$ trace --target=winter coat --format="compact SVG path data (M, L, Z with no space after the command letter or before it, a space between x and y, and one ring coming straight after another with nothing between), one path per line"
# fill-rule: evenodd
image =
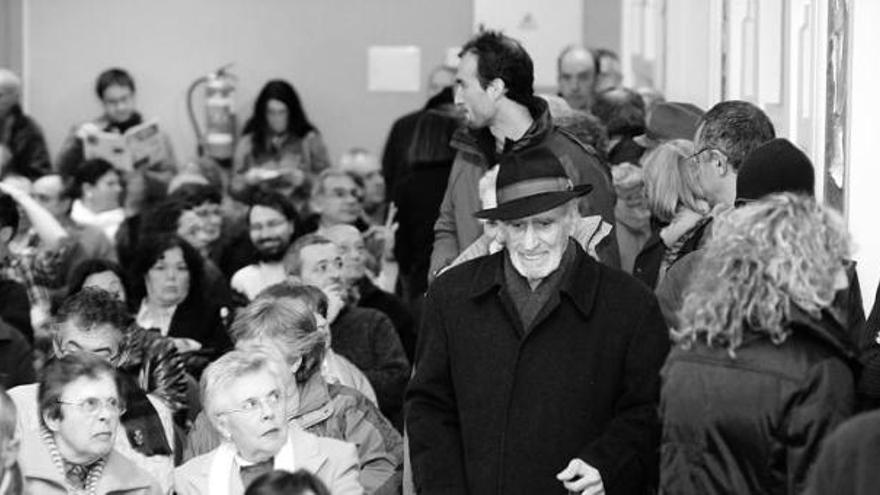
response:
M817 458L822 440L853 413L855 400L853 372L854 352L830 318L817 320L796 309L786 328L791 332L783 344L774 344L767 335L749 331L733 358L726 348L705 346L704 342L695 342L689 350L678 347L672 351L664 368L660 411L663 424L660 471L661 475L660 494L697 495L741 493L791 494L803 492L811 466Z
M421 494L562 494L567 492L555 476L576 457L599 470L607 494L644 494L655 476L659 426L656 410L659 393L659 371L668 350L668 335L655 299L645 286L622 272L598 263L575 246L575 260L528 331L524 331L518 312L505 286L505 250L464 263L442 274L429 289L417 349L416 369L407 393L407 429L416 490Z
M304 387L300 396L300 409L290 421L299 427L317 436L346 441L356 445L360 467L359 481L367 494L383 495L395 493L400 485L403 460L403 448L401 436L381 414L376 406L355 390L339 385L326 385L317 373ZM221 442L221 436L211 425L203 410L197 417L188 435L184 457L185 461L214 450Z
M819 458L813 468L805 495L875 495L880 487L880 472L877 468L877 460L880 456L880 411L872 411L852 418L838 428L824 441Z
M13 174L21 175L31 180L36 179L51 172L50 160L47 146L41 127L32 119L24 114L20 106L15 104L5 118L0 120L0 145L6 146L11 154L9 161L0 168L0 178Z
M495 149L495 139L488 129L473 131L463 129L454 134L451 146L458 150L449 177L446 191L434 229L435 237L431 261L430 274L434 275L451 262L483 233L482 225L472 215L482 208L478 192L478 184L481 177L499 161ZM507 141L504 152L513 152L540 145L548 147L559 157L567 174L575 184L593 184L592 192L581 200L581 216L600 215L609 225L615 225L614 214L615 197L610 179L592 148L583 144L567 131L559 129L553 124L547 104L543 99L535 98L531 111L534 122L522 138L515 142ZM619 255L614 236L608 238L608 252L599 254L603 261L613 266L619 266Z
M43 442L38 430L21 430L21 450L19 459L28 492L35 495L66 495L70 493L64 477L53 463L49 449ZM114 449L109 454L100 479L96 487L96 493L111 495L160 495L171 490L162 490L155 479L137 464Z

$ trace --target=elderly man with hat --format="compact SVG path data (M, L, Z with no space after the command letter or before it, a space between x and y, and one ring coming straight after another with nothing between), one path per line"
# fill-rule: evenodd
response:
M529 494L578 493L642 494L649 489L656 475L659 434L657 411L660 369L669 348L666 328L654 296L636 280L587 256L571 237L577 218L577 199L590 192L590 185L573 186L553 152L541 146L502 157L496 183L497 207L476 212L477 217L498 221L502 250L452 268L438 278L428 292L413 377L407 396L407 426L417 493Z

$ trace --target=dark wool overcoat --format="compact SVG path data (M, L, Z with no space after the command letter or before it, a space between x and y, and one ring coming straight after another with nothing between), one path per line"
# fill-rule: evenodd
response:
M591 259L578 246L573 266L563 276L559 287L526 333L504 283L504 251L457 266L436 280L429 291L417 351L416 370L407 394L407 423L415 482L419 494L563 494L567 492L554 476L577 456L600 471L607 495L642 494L655 481L659 435L658 416L659 372L669 349L667 330L653 294L640 282L618 270L606 267Z

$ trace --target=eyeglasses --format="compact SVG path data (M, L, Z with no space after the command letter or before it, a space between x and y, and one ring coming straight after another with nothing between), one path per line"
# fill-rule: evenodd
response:
M716 148L710 147L704 147L693 154L687 157L687 161L692 161L697 164L700 164L704 162L704 158L700 158L705 156L707 152L714 151L719 153L725 156L728 156L724 152Z
M105 408L115 415L122 415L126 410L125 406L118 398L112 397L106 399L102 399L94 397L89 397L76 402L57 400L58 403L77 407L83 412L89 415L95 415Z
M239 408L229 409L220 413L221 414L234 413L242 413L248 415L253 415L263 410L263 408L276 409L281 403L281 392L274 390L261 399L257 398L250 398L244 401Z

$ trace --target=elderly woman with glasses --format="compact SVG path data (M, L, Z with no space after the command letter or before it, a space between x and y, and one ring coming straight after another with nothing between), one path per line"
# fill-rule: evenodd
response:
M201 379L201 397L209 420L223 438L223 443L211 452L195 458L175 471L175 489L179 495L242 495L251 482L263 474L279 469L293 472L303 468L316 475L336 494L362 494L363 490L358 481L358 460L355 446L341 441L313 436L285 419L286 400L296 400L296 394L290 395L285 386L286 364L281 354L266 345L231 351L207 367Z
M21 432L21 464L29 493L44 495L60 494L95 495L100 494L157 495L163 492L154 478L114 449L120 418L126 409L120 397L116 371L106 360L91 354L78 352L69 354L48 364L39 383L38 399L41 428L37 431L26 429Z

